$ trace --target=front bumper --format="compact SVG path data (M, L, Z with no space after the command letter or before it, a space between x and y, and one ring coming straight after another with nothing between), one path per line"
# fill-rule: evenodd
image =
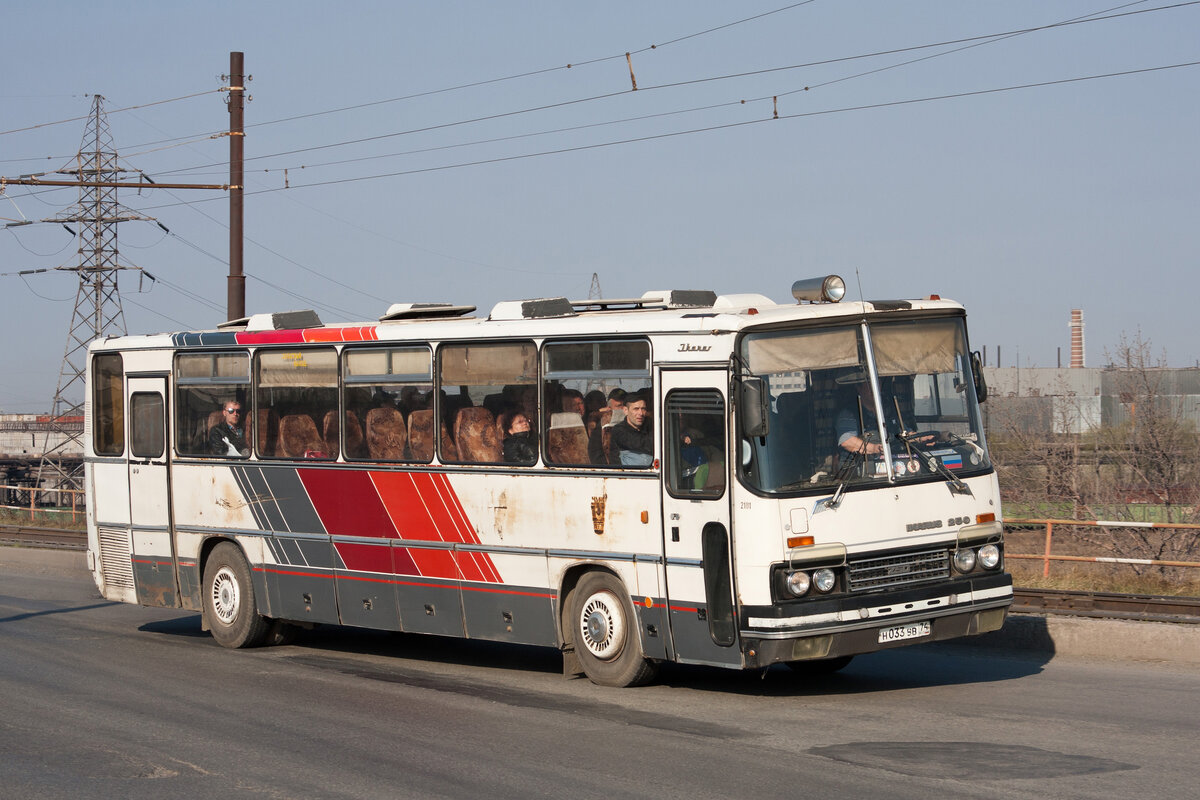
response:
M801 603L742 607L740 637L745 667L752 668L783 662L830 658L873 652L898 646L950 639L1000 629L1012 600L1012 580L1010 574L1001 573L960 578L925 587L897 591L846 596ZM929 620L931 633L915 638L880 643L880 630Z

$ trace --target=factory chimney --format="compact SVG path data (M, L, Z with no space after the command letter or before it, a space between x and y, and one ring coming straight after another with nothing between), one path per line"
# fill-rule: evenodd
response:
M1084 333L1083 310L1074 308L1071 312L1070 328L1071 332L1071 345L1070 368L1085 368L1084 343Z

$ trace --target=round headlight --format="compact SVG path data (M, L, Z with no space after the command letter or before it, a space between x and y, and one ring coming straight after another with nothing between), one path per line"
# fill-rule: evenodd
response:
M957 570L965 574L975 567L976 560L976 555L974 550L970 548L963 548L956 551L953 558L954 564Z
M824 568L816 571L813 575L813 584L819 593L828 593L835 587L836 577L834 571L828 568Z
M979 548L978 555L980 565L987 569L994 569L999 565L1000 559L1000 552L998 547L992 543Z
M786 581L788 590L795 596L799 597L804 595L808 592L811 582L808 574L800 571L788 573Z

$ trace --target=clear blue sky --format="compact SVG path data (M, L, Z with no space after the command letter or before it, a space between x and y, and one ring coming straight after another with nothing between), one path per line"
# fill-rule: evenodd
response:
M102 2L3 2L5 42L0 52L0 175L59 169L79 150L85 122L90 107L92 94L102 94L122 163L162 181L224 183L228 142L205 137L229 126L220 86L232 50L244 50L252 100L247 106L246 308L252 313L314 307L326 321L374 319L397 301L444 301L489 307L500 299L588 295L593 272L609 298L669 287L762 293L783 302L795 278L838 272L866 299L943 295L968 306L973 347L1001 348L1004 366L1056 366L1059 347L1067 361L1069 309L1085 309L1088 365L1099 366L1124 336L1142 335L1176 367L1200 360L1194 303L1200 295L1200 67L1192 66L1004 91L991 91L1200 61L1200 4L991 39L975 39L1095 15L1148 11L1168 3L815 0L790 7L788 2L428 3L209 2L200 3ZM120 225L121 258L161 278L148 292L129 271L120 284L130 333L211 327L224 318L228 209L219 192L122 192L125 206L162 222ZM0 230L1 410L43 411L54 395L77 283L71 272L12 277L17 270L78 265L78 242L56 225ZM77 190L10 188L0 199L0 222L52 217L76 202ZM639 91L633 93L625 52L630 52Z

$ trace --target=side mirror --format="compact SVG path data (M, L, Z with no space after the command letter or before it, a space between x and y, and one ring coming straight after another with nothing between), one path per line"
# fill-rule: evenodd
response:
M988 396L988 391L985 378L983 374L982 361L981 356L979 351L973 351L970 355L972 373L974 381L977 400L980 403L984 403Z
M766 383L762 378L754 377L748 377L741 380L739 399L739 417L743 436L750 438L766 436L769 430L768 419L768 392Z

